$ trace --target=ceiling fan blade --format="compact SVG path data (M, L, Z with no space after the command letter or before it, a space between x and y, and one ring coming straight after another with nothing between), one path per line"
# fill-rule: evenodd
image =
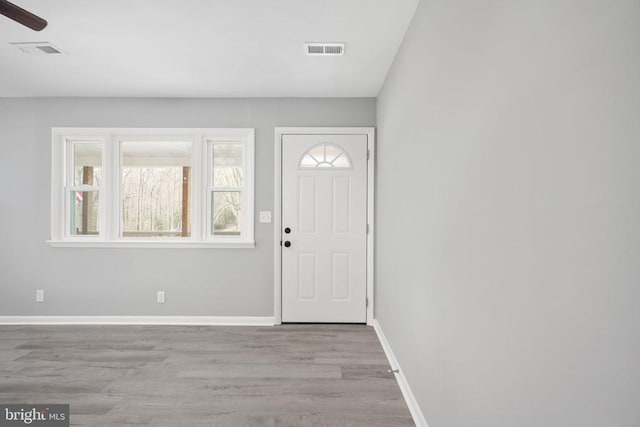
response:
M0 0L0 14L4 15L11 19L28 27L36 31L40 31L48 25L47 21L16 5L6 0Z

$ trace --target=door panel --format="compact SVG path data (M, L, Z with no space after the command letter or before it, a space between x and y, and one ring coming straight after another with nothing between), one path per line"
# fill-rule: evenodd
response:
M333 211L332 215L333 221L333 233L349 233L350 229L350 211L351 207L350 205L351 193L350 189L351 183L351 177L339 176L337 177L333 177L333 184L332 205Z
M301 233L316 233L317 203L316 193L317 183L316 177L310 176L298 176L298 231Z
M317 273L317 267L316 269L317 262L316 253L298 253L298 300L302 301L305 300L316 300Z
M350 289L351 285L350 274L350 253L333 253L332 267L333 271L332 280L332 300L348 300L350 297Z
M289 235L282 231L282 240L291 244L282 246L282 321L287 322L341 322L364 323L366 319L366 229L367 207L367 135L284 135L282 139L282 229L291 228Z

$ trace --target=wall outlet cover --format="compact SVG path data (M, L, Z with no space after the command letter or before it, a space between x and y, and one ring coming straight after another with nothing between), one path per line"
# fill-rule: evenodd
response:
M260 211L259 213L260 223L271 223L271 211Z

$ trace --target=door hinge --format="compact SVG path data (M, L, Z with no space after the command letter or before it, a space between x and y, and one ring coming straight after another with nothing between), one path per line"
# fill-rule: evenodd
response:
M369 300L367 296L366 298L366 308L370 307L369 306Z
M367 149L367 160L371 159L370 158L370 151L371 150Z
M366 233L369 234L370 232L370 227L368 223L367 222L366 229Z

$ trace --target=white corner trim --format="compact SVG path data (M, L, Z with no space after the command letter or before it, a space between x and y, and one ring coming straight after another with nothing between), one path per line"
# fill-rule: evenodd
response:
M215 316L0 316L0 325L203 325L214 326L218 325L233 326L274 326L274 318L271 316L257 317Z
M415 423L417 427L428 427L426 420L418 404L406 378L378 322L377 319L373 319L371 323L376 333L386 355L392 370L398 370L399 372L395 374L398 384Z

